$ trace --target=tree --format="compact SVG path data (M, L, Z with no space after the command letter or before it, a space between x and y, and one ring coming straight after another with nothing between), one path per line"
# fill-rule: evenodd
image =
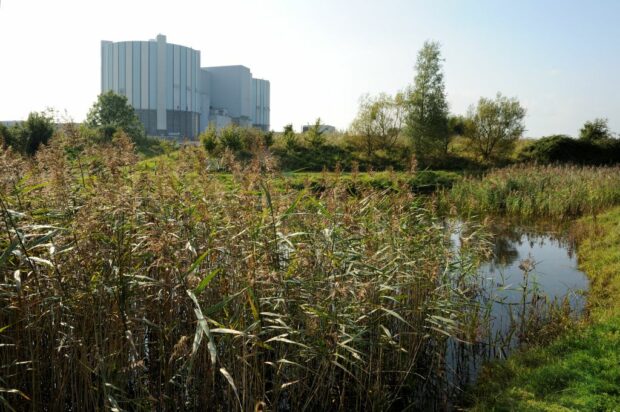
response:
M0 123L0 145L2 148L6 148L10 146L11 138L10 132L9 130L4 124Z
M413 142L416 155L421 158L447 153L450 136L448 129L448 105L446 99L442 68L442 61L439 43L427 41L418 54L416 65L416 74L413 87L409 90L407 102L408 110L406 119L407 133Z
M0 132L2 135L3 145L9 146L21 153L32 157L42 145L46 145L55 132L55 124L52 112L31 112L26 121L17 124L9 129L5 128Z
M308 144L311 148L317 149L321 147L325 144L326 140L324 133L321 126L321 122L320 118L317 118L314 125L310 127L306 133L306 140Z
M514 147L516 141L521 137L525 130L524 121L526 111L516 98L508 98L498 93L495 99L480 98L476 108L470 107L466 124L465 136L471 141L473 148L483 160L489 160L493 158L501 158L510 152Z
M466 128L466 120L464 116L458 115L450 115L448 119L448 129L450 136L464 136Z
M266 148L270 148L274 143L275 140L274 133L273 131L266 131L264 132L263 133L263 143Z
M360 137L363 143L364 149L368 157L372 156L373 151L379 149L391 149L396 142L403 126L404 116L404 98L402 92L393 97L381 92L378 96L372 97L368 95L362 96L358 113L350 128L352 133Z
M297 138L297 137L294 131L293 126L292 124L288 124L284 126L283 137L286 149L290 151L294 150L297 146L298 145Z
M580 139L595 142L593 141L598 141L611 138L613 136L609 128L608 123L608 119L601 118L597 118L592 121L587 121L584 125L580 130Z
M110 141L117 130L122 130L135 142L145 137L144 127L136 115L133 108L128 102L127 98L112 91L108 91L99 95L97 100L90 110L87 116L86 123L90 126L95 128L99 131L102 138Z

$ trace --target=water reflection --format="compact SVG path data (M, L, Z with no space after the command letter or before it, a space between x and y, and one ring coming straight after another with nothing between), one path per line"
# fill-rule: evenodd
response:
M501 227L493 229L493 258L481 266L480 273L486 279L496 284L496 295L508 304L521 301L522 290L521 286L524 280L523 262L527 260L534 263L529 275L531 294L535 291L550 300L559 300L569 296L571 300L571 306L578 311L583 308L584 301L583 296L580 292L588 288L587 276L577 268L577 261L574 251L574 243L560 232L552 232L542 233L530 230L513 227Z
M492 256L478 268L482 283L481 292L477 297L480 308L480 333L467 343L451 341L448 356L449 367L461 382L454 382L455 388L461 388L469 382L475 380L482 363L490 359L504 358L519 345L536 339L535 333L545 333L546 325L554 322L559 313L563 316L580 316L585 305L584 291L588 289L588 281L584 273L578 269L574 243L561 230L541 231L534 229L508 225L490 226ZM450 235L454 247L459 248L468 238L468 225L458 221Z

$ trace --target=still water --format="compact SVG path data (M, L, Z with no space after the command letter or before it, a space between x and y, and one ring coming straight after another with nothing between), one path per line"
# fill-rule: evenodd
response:
M551 303L569 305L572 313L577 316L582 312L585 304L584 292L588 289L588 281L586 275L579 270L573 243L564 236L551 232L542 233L513 227L495 231L493 238L493 258L481 266L479 272L487 285L487 298L493 298L491 310L492 329L498 334L507 333L511 326L522 321L522 315L538 310L542 310ZM517 336L513 336L507 350L518 344Z
M583 313L586 301L584 293L588 288L588 278L579 270L574 243L560 231L542 231L507 225L499 225L491 229L492 256L479 267L482 290L478 297L480 303L485 333L480 335L473 344L451 341L447 359L449 376L458 377L453 383L457 393L466 385L475 381L483 363L489 360L506 358L512 351L531 340L535 340L545 324L553 323L552 310L561 310L569 316L578 317ZM460 247L463 232L467 231L465 223L458 222L451 236L454 247Z

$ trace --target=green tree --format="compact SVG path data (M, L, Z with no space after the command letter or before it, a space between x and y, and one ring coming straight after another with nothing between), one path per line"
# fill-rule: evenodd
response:
M284 142L286 149L290 151L294 150L297 146L298 145L296 132L295 134L292 124L288 124L284 126L283 137Z
M306 133L305 139L309 146L314 149L318 149L322 147L326 143L326 139L324 135L324 132L321 127L321 122L320 118L317 118L314 125L310 127Z
M464 116L458 115L450 115L448 118L448 129L450 136L464 136L466 128L466 120Z
M90 110L87 116L86 123L91 127L96 128L99 132L102 138L109 141L117 130L123 130L135 143L145 137L144 127L136 115L134 109L128 102L127 98L112 91L108 91L99 95L97 100Z
M426 158L447 153L450 136L448 129L448 104L446 100L445 87L443 77L440 43L427 41L418 54L416 65L416 74L413 86L409 90L407 102L408 110L406 121L407 133L412 140L417 157Z
M273 131L267 131L263 132L263 143L266 148L267 148L271 147L274 143L274 139L275 139Z
M357 117L353 121L350 128L352 134L359 136L367 156L370 157L375 150L380 149L391 149L396 142L403 126L404 116L404 100L402 92L393 97L381 92L378 96L373 97L366 95L360 99L360 105Z
M55 132L55 124L52 112L31 112L26 121L17 124L10 129L5 129L6 135L3 136L4 144L23 154L33 156L42 145L46 145Z
M6 148L10 145L12 138L9 130L4 124L0 123L0 145L2 148Z
M470 107L465 128L465 135L471 141L473 150L484 160L498 159L504 157L512 151L516 142L523 134L525 130L524 121L526 111L516 98L508 98L498 93L495 99L480 98L476 107Z
M611 138L613 137L608 125L608 119L602 118L598 118L591 121L587 121L584 125L580 130L580 139L595 142L593 141L598 141Z

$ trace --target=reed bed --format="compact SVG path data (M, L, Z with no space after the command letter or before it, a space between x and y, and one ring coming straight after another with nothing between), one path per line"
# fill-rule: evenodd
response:
M612 206L620 204L620 167L539 166L526 166L520 165L491 171L482 178L467 178L455 183L451 190L443 192L443 203L446 208L455 207L461 214L470 215L501 214L510 216L531 219L537 218L568 219L584 215L593 215Z
M477 266L487 244L478 232L469 233L469 243L455 250L432 204L404 190L386 192L372 189L351 196L335 177L318 196L305 189L272 189L275 176L267 154L245 168L231 163L233 183L225 187L207 171L207 160L199 148L181 149L178 160L140 168L130 140L119 134L110 145L92 145L70 130L58 136L30 162L7 151L0 151L0 403L7 410L384 410L447 408L453 371L446 359L448 343L473 341L480 335Z

